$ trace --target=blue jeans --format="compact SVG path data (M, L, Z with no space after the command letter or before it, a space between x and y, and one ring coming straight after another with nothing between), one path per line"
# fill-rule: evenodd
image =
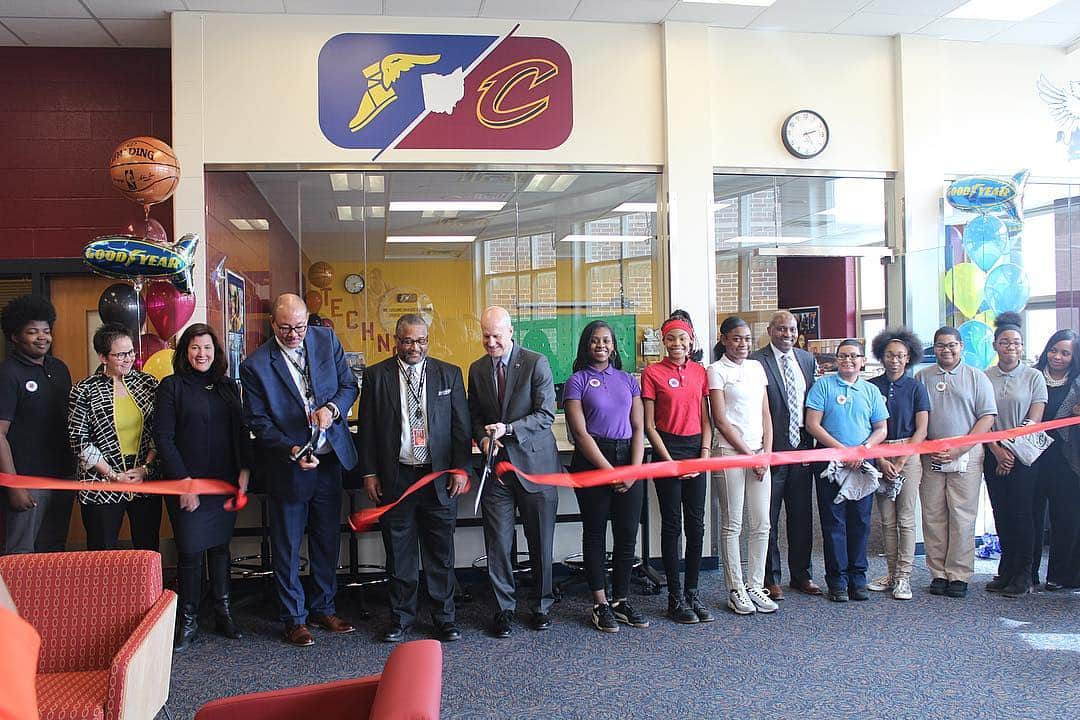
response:
M864 588L867 583L867 546L869 537L873 495L854 501L845 500L840 503L834 503L840 486L819 475L816 479L817 487L817 498L822 531L827 584L830 591L842 591L852 588Z

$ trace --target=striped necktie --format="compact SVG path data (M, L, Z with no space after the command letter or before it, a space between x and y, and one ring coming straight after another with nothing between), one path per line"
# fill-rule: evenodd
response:
M417 389L416 367L410 364L407 369L408 376L407 381L409 386L407 390L407 408L410 427L414 440L418 434L414 430L423 430L424 420L421 405L422 386ZM414 441L412 452L418 464L426 464L429 460L429 451L426 445L416 445Z
M803 411L797 393L796 377L790 353L783 355L783 370L787 403L789 414L789 442L792 448L797 448L800 443L800 431L799 420Z

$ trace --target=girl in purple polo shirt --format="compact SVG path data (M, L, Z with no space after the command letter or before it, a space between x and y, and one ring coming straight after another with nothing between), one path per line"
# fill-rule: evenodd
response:
M622 363L611 327L603 321L593 321L585 327L580 337L574 372L565 384L563 403L567 423L576 445L570 469L574 472L642 464L644 448L643 415L639 384L631 375L621 370ZM601 632L618 632L620 622L639 628L649 627L648 619L627 602L643 499L643 482L630 481L575 490L582 518L583 554L586 577L593 596L592 623ZM613 602L609 604L606 594L605 563L607 525L609 514L612 518L613 550Z

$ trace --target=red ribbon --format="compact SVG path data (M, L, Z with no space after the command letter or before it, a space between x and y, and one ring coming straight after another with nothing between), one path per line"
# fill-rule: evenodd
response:
M247 494L236 486L221 480L199 478L179 480L166 480L137 483L97 482L86 482L34 476L28 476L0 473L0 487L32 489L76 491L111 491L152 495L165 495L174 496L186 494L205 495L232 495L225 503L225 509L235 511L242 509L247 503Z
M394 508L408 496L440 477L448 474L454 476L466 478L466 486L461 494L467 493L470 489L469 476L466 471L458 469L451 469L437 471L424 475L407 488L402 494L399 499L392 503L374 508L363 509L349 515L349 525L356 533L365 531L374 525L382 515Z

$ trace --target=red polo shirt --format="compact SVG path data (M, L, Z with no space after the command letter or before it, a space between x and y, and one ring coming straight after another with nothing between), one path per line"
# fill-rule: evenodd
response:
M708 386L705 368L698 363L689 360L681 367L666 357L659 362L649 366L643 372L641 378L641 398L655 401L654 418L657 429L668 434L684 436L701 434L701 399L708 396Z

